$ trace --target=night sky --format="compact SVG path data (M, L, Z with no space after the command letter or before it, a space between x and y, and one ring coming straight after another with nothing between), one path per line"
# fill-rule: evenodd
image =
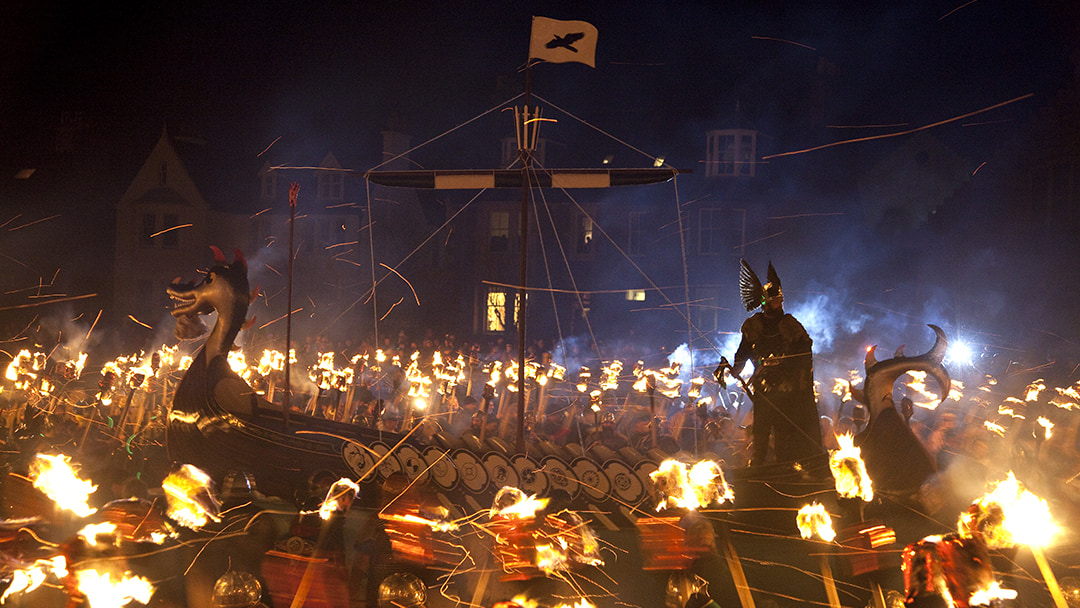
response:
M676 167L701 170L705 132L739 109L792 150L932 124L1031 94L1000 108L933 132L976 165L986 159L1004 132L1033 118L1073 75L1080 37L1077 3L1068 0L865 2L426 2L422 1L309 3L290 2L97 4L48 2L8 2L1 11L6 25L0 45L0 165L6 172L34 162L62 111L83 111L101 132L100 155L110 176L100 198L115 201L166 124L174 136L207 142L222 159L248 163L270 144L289 149L333 150L344 166L363 172L379 161L378 132L390 126L425 142L522 92L531 15L588 21L598 28L597 66L540 64L532 69L532 92L650 154L663 155ZM862 233L857 247L816 252L780 262L805 293L834 294L860 278L887 271L830 267L837 259L851 260L853 251L872 251L865 264L895 262L901 252ZM785 125L811 111L805 96L821 69L829 74L821 98L820 129L787 133ZM947 297L965 270L911 277L910 282L932 284L911 293L930 302ZM964 264L999 273L1014 271L989 250L975 253ZM773 164L815 162L813 152L776 160ZM1015 273L1053 265L1055 260L1028 260ZM461 155L452 150L423 159L432 165ZM845 201L837 200L821 211L844 211ZM642 158L626 158L624 166L641 166ZM7 214L25 211L3 201ZM754 264L763 268L766 254L759 253ZM970 277L964 287L982 288Z
M4 130L16 138L31 122L17 118L56 108L83 108L136 138L166 122L174 132L234 146L237 154L264 146L276 138L325 138L337 147L355 146L357 163L371 149L373 134L391 123L423 141L521 91L531 15L588 20L600 29L596 70L572 64L538 66L533 73L536 93L595 121L642 148L661 147L731 113L737 103L763 116L783 109L784 96L819 59L836 67L835 89L829 92L826 122L831 125L922 125L976 110L1029 93L1045 97L1069 73L1068 44L1078 33L1064 2L977 2L813 2L809 3L627 2L568 3L345 2L313 6L290 2L232 3L148 3L102 7L84 3L22 2L8 8L2 51ZM1010 118L1038 108L1037 99L992 118Z

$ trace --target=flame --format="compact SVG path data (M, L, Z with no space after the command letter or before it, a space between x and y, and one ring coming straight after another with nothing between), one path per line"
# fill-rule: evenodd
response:
M560 537L553 540L556 542L542 544L538 543L535 547L536 555L536 567L549 574L559 571L563 571L567 569L569 564L568 555L568 544L566 540Z
M659 469L649 474L661 499L655 510L659 511L665 508L680 508L695 509L709 505L715 501L721 503L733 499L733 492L726 482L722 471L717 463L707 460L700 461L691 467L678 460L670 459L661 463Z
M836 437L840 449L830 451L830 469L835 480L836 490L840 496L847 498L860 498L867 503L873 499L872 483L861 457L861 450L853 444L854 439L851 434L846 433Z
M426 525L434 531L441 532L452 532L457 531L460 527L457 523L450 521L443 521L424 518L416 515L408 514L381 513L379 517L384 520L389 521L396 521L404 523L410 523Z
M211 479L206 473L190 464L185 464L177 471L167 476L162 482L162 488L165 492L168 505L166 515L183 526L194 529L202 527L210 519L220 521L217 502L211 493Z
M489 513L490 517L500 517L522 519L530 519L535 517L536 512L546 507L549 502L548 498L538 498L534 495L527 495L518 488L508 486L500 489L496 495Z
M1010 589L1001 588L998 581L993 581L985 588L979 589L972 593L968 600L968 606L991 605L995 600L1014 599L1017 597L1017 591Z
M1006 430L1003 426L997 423L987 420L983 424L986 429L1000 436L1004 437Z
M88 496L98 488L89 481L80 479L71 466L69 457L61 454L55 456L40 454L30 463L29 476L35 487L41 490L62 509L71 511L81 518L96 512L86 504Z
M52 574L61 580L68 575L65 556L59 555L48 559L38 559L31 565L25 568L14 570L10 575L11 581L8 587L0 597L0 604L5 603L8 597L15 593L29 593L38 588L46 579L48 575Z
M1030 402L1037 401L1041 392L1046 389L1046 385L1042 379L1037 379L1026 387L1025 401Z
M333 483L321 505L319 511L320 518L325 521L330 519L333 514L347 511L350 507L355 497L359 492L359 486L354 482L346 478L341 478Z
M262 376L267 376L273 371L280 371L284 369L284 354L276 350L264 349L258 365L258 373Z
M824 541L831 542L835 539L836 534L832 526L831 518L824 506L817 502L813 502L800 508L797 515L797 524L802 538L809 539L815 534Z
M116 525L110 521L97 524L89 524L82 529L77 533L77 537L81 538L86 541L89 546L96 546L98 535L109 535L115 533L117 529Z
M1054 423L1042 416L1037 417L1037 423L1044 428L1045 432L1045 436L1044 438L1048 439L1052 436L1052 432L1054 427Z
M595 608L595 605L590 602L585 598L581 598L576 602L572 604L566 603L561 604L555 608Z
M612 390L617 390L619 377L623 368L623 363L619 360L614 360L607 366L602 367L599 382L599 387L601 391Z
M76 575L79 591L86 596L88 604L95 607L123 606L133 601L137 601L143 604L148 604L154 592L154 586L145 578L125 573L120 580L113 582L110 572L100 573L93 569L77 570Z
M988 547L994 549L1023 544L1039 547L1049 544L1060 530L1051 517L1047 502L1026 490L1011 471L1006 479L994 484L986 494L973 503L971 508L960 517L958 526L961 534L970 536L976 530L983 535Z

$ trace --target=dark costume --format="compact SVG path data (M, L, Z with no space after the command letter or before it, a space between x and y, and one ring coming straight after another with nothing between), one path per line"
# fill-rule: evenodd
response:
M770 434L776 430L775 443L777 461L798 460L823 453L818 412L813 387L812 341L805 329L792 315L784 313L782 306L783 297L778 278L770 262L768 273L769 283L763 286L746 262L741 261L740 288L744 305L749 312L762 305L763 310L746 319L742 327L742 340L734 358L733 373L739 373L748 359L754 363L754 373L749 382L753 392L752 400L754 405L752 465L764 464L768 451Z

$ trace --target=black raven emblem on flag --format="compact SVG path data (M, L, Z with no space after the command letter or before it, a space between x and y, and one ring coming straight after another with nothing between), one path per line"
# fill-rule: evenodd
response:
M570 33L562 37L555 35L552 40L545 44L547 49L565 48L570 51L577 53L577 49L573 47L573 44L585 37L585 33Z

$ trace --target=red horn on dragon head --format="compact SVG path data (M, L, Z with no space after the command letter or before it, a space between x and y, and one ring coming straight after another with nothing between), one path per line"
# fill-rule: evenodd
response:
M214 255L215 264L223 265L227 265L227 261L222 251L218 247L211 245L210 247Z
M234 259L233 263L240 263L244 268L248 268L247 267L246 259L242 253L239 248L234 248L233 252L234 254Z

